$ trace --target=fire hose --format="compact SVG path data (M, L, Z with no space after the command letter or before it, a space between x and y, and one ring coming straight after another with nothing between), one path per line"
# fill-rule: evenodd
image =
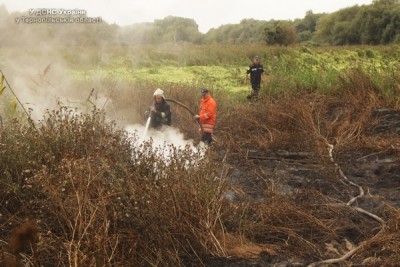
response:
M171 99L167 99L169 98L165 99L165 101L171 102L176 104L187 110L193 117L194 115L195 117L196 113L192 111L189 107L182 103L178 101ZM202 124L199 119L196 119L196 121L199 127L200 127L201 133L201 134L204 133L204 129Z

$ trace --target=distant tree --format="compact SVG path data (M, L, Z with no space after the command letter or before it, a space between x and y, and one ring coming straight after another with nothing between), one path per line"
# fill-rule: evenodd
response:
M333 44L332 43L332 39L333 41L332 34L332 30L335 23L335 20L336 16L332 14L329 14L329 15L322 17L318 22L316 27L317 29L315 34L315 38L319 41L320 41Z
M317 22L319 19L323 14L314 14L312 10L308 10L310 11L307 11L305 16L303 19L299 19L295 21L295 27L297 31L297 32L308 31L312 33L316 31L316 28Z
M15 17L29 16L28 12L17 12L9 13L4 4L0 4L0 31L3 37L0 47L11 46L23 46L26 39L67 46L93 46L118 43L129 44L152 44L185 42L190 43L248 44L259 43L275 44L285 46L298 42L314 41L334 45L342 45L365 44L373 45L395 43L400 43L400 0L373 0L371 4L346 8L330 14L316 14L310 10L306 12L304 18L293 21L285 21L244 19L237 24L228 24L209 30L205 35L199 32L197 23L193 19L171 16L156 20L150 23L142 23L121 27L117 25L108 23L82 24L75 23L60 25L56 24L36 23L28 26L20 23L15 23ZM66 39L65 36L72 36Z
M374 45L381 44L386 44L394 42L397 34L400 33L400 4L396 1L386 1L381 0L381 1L376 2L372 5L368 6L363 9L363 14L364 16L362 25L359 31L361 34L361 44L370 44Z
M314 32L315 34L317 24L321 17L327 15L325 14L314 14L312 10L308 10L310 11L307 11L305 17L302 19L296 19L293 24L297 32L297 42L305 42L311 40L314 36Z
M400 3L400 0L373 0L372 4L373 3L375 5L382 5L387 6Z
M295 28L287 22L280 22L272 29L267 28L265 29L266 37L266 43L272 45L279 44L277 45L286 46L296 43L296 36L297 34Z
M304 42L310 41L312 39L313 35L311 32L306 30L307 31L303 31L297 34L297 42L301 43Z
M163 19L158 19L151 23L140 23L122 27L119 33L120 40L125 43L142 44L176 43L182 42L197 43L202 42L202 34L199 32L197 23L192 19L170 16Z
M400 3L396 0L379 0L370 5L362 6L355 6L343 9L323 17L317 23L316 39L335 45L362 44L376 45L381 44L387 44L395 42L397 34L400 34Z
M175 42L173 43L182 42L192 42L199 37L200 33L198 30L198 26L196 22L192 19L177 17L173 16L169 16L161 20L155 20L154 23L155 27L160 29L160 42Z
M275 22L250 19L244 19L238 24L231 24L223 25L215 29L212 29L204 35L204 43L216 43L237 44L260 43L264 43L264 34L263 36L264 28L268 25L273 25Z

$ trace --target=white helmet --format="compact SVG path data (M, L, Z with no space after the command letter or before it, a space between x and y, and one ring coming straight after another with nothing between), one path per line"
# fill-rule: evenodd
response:
M165 99L165 98L163 90L162 90L159 88L157 88L153 95L154 96L160 96Z

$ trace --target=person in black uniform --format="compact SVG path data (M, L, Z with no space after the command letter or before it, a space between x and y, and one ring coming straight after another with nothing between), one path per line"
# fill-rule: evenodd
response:
M151 123L151 127L157 129L161 128L164 124L170 126L171 124L171 113L169 104L167 103L165 99L164 92L160 89L158 88L154 93L153 95L154 99L154 104L150 109Z
M250 80L253 92L247 96L247 99L251 99L258 96L261 85L262 75L264 72L263 65L261 64L258 56L254 56L253 61L253 62L249 67L249 68L246 72L246 81L250 73Z

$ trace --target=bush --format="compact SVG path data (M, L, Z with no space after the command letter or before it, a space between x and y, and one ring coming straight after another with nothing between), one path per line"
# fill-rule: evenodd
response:
M370 49L367 49L366 52L366 56L369 58L374 58L375 57L375 53Z
M141 145L135 144L136 137L129 137L126 132L117 129L113 123L106 123L103 112L95 111L91 114L79 114L68 108L62 106L59 110L51 112L41 121L36 130L19 124L9 125L0 131L0 170L3 175L0 181L0 214L0 225L7 225L0 238L5 238L14 226L20 224L24 218L32 218L38 222L39 237L38 250L42 264L56 266L67 265L71 266L150 265L183 265L184 260L195 260L204 255L224 255L224 249L215 237L223 230L220 225L221 196L224 185L224 171L202 155L191 150L172 147L158 148L168 150L170 156L167 160L158 156L150 143Z

